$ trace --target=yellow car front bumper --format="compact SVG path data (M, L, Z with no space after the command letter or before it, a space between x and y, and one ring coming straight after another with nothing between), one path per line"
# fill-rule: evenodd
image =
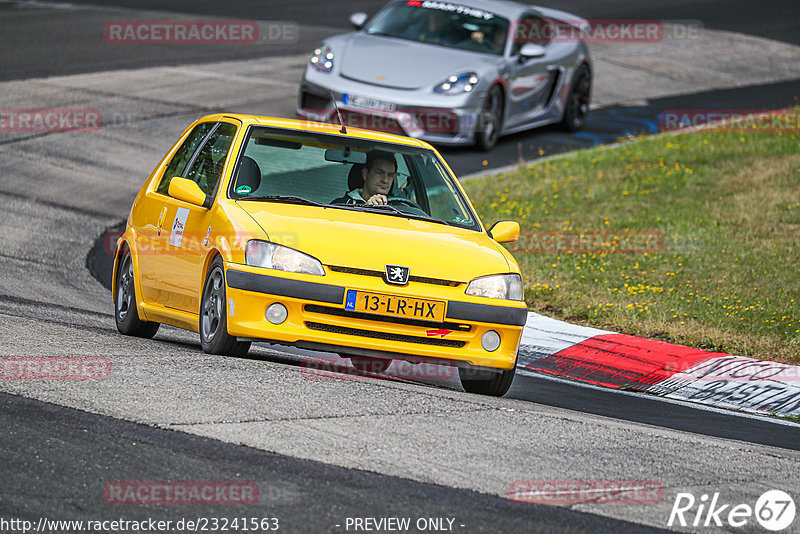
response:
M466 296L462 287L446 287L414 282L402 287L388 286L378 277L331 272L324 277L301 275L229 263L226 267L226 286L229 334L240 338L266 341L312 349L353 355L370 356L455 365L467 365L506 370L514 368L520 339L527 314L524 302L500 301ZM425 299L445 300L447 304L444 322L434 322L345 310L345 296L348 289ZM265 318L266 308L277 302L286 307L289 315L280 325L273 324ZM490 352L482 348L481 337L490 329L500 335L500 347Z

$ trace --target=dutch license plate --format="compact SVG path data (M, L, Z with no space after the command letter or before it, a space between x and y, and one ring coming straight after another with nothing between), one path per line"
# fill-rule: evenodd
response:
M352 311L425 320L437 322L444 322L446 304L442 301L428 300L352 290L348 290L345 305L345 309Z

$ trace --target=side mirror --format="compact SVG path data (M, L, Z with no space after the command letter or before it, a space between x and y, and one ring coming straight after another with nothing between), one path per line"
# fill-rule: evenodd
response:
M173 177L170 183L168 192L171 197L181 200L200 207L206 207L207 196L194 181L178 177Z
M364 26L366 22L368 17L366 13L362 12L357 12L352 14L349 18L350 23L355 29L360 30Z
M516 241L519 237L520 233L520 227L518 222L512 221L501 221L494 224L488 231L490 236L496 241L500 243L504 243Z
M519 53L521 58L525 60L529 59L542 57L546 54L546 50L543 46L533 43L525 43L521 48Z

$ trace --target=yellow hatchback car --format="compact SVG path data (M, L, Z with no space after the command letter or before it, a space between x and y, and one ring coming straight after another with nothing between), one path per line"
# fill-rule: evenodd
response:
M517 239L520 225L506 220L486 231L451 170L432 146L416 139L319 123L241 115L210 115L191 124L154 170L137 195L115 254L113 288L116 324L122 334L152 338L161 323L198 332L205 353L243 356L253 340L337 353L361 370L384 372L393 359L457 366L463 387L468 392L502 396L513 380L518 346L527 315L518 264L500 244Z

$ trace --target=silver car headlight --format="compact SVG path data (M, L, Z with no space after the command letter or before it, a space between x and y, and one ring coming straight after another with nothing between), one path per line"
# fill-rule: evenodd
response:
M274 269L288 272L301 273L324 276L325 272L320 262L311 256L290 248L265 241L255 240L249 240L245 249L246 265Z
M520 275L516 274L506 274L502 275L493 275L476 278L471 281L466 290L467 295L510 300L522 300L523 296L522 281Z
M458 75L453 75L439 84L434 88L434 92L452 95L459 94L472 91L480 79L477 74L473 72L466 72Z
M310 64L319 71L328 73L333 69L334 63L334 54L330 47L326 44L322 44L315 49L310 59Z

